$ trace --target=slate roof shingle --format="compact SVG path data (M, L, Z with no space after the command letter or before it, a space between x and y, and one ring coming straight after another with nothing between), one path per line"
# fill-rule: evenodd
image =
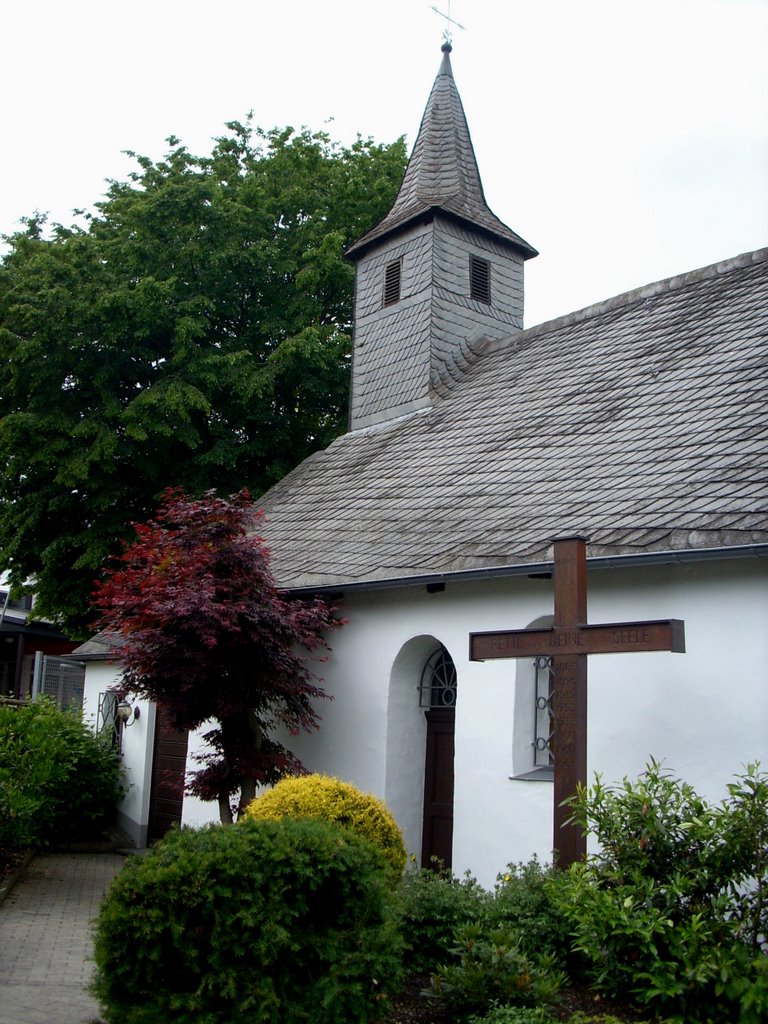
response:
M534 563L549 559L552 535L579 531L590 538L590 556L768 543L768 248L622 295L574 314L480 346L470 353L464 375L427 409L346 435L299 466L258 502L267 512L266 534L278 583L286 588L325 587Z
M525 259L537 255L536 250L494 215L487 205L464 111L453 76L450 59L451 45L446 43L442 46L443 58L428 101L404 178L392 209L378 224L349 248L347 255L359 256L373 243L436 208L480 228L522 252Z

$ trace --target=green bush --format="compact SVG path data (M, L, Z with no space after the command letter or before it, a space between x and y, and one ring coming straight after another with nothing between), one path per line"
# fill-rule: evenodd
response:
M39 699L19 707L0 701L0 846L12 850L47 842L54 838L61 840L82 839L97 836L112 816L121 793L121 771L117 754L83 722L79 711L60 711L50 699Z
M520 1008L497 1005L484 1016L473 1016L467 1024L557 1024L564 1018L552 1016L548 1010L542 1007L534 1008ZM577 1012L568 1017L567 1024L622 1024L622 1020L612 1015ZM638 1024L647 1024L647 1022L638 1022Z
M458 931L465 925L482 917L489 895L469 873L460 879L447 870L413 869L406 872L399 893L399 910L402 932L405 945L404 961L407 973L421 975L430 974L439 964L450 960Z
M298 818L317 818L337 823L379 847L398 881L401 876L407 858L401 832L393 816L384 803L376 797L362 792L351 784L332 777L315 774L296 778L285 779L250 803L244 814L246 820L278 820L285 817Z
M95 941L96 976L93 987L108 1024L233 1024L236 1020L258 1024L359 1024L379 1018L387 1004L387 993L400 971L400 948L385 862L375 847L338 826L321 820L244 821L233 827L212 826L198 831L183 829L171 832L144 857L130 860L109 891L98 918Z
M557 1020L543 1007L529 1008L524 1008L508 1006L501 1006L497 1004L486 1014L482 1016L472 1015L467 1024L557 1024Z
M499 875L493 893L484 901L479 920L485 930L513 930L519 937L521 948L529 954L548 953L560 958L565 956L569 947L569 936L568 925L562 910L553 897L550 881L556 875L552 866L544 866L535 858L527 863L510 864L504 873Z
M406 872L400 891L400 916L405 945L405 965L409 974L431 974L439 964L450 962L454 957L458 932L467 924L478 923L485 934L500 930L514 932L523 951L529 954L546 953L561 957L566 954L569 944L568 928L564 915L552 896L549 885L553 872L535 859L526 864L511 865L498 877L494 892L485 891L470 874L458 879L450 871L421 869Z
M655 761L638 780L610 789L598 780L593 788L580 794L574 804L574 819L598 837L602 851L554 882L550 891L571 925L576 950L586 959L587 971L596 986L611 993L628 995L657 1012L678 1015L689 1024L737 1021L746 1024L765 1020L768 1013L768 976L763 945L768 935L768 778L752 765L729 789L729 798L719 807L710 806L687 785L663 772Z
M479 923L464 926L458 935L457 947L452 951L458 958L458 962L440 965L432 976L430 994L441 1010L455 1021L465 1020L474 1013L485 1011L494 1002L506 1006L533 1007L552 1002L567 980L566 975L558 968L554 956L544 954L529 956L521 947L519 935L512 930L485 931Z

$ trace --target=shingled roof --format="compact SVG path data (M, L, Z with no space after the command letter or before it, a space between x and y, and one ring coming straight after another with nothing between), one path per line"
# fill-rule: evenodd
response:
M428 101L404 178L392 209L375 227L349 248L347 255L359 256L373 243L402 228L433 210L438 210L481 229L505 243L514 246L527 258L538 255L537 251L495 216L486 203L474 150L461 100L454 80L450 59L451 45L446 43L442 45L443 58Z
M329 588L528 565L549 559L552 535L579 532L590 538L590 554L607 556L768 544L768 248L634 291L498 341L476 345L458 380L431 407L387 423L349 433L299 466L260 500L268 516L265 533L280 586Z

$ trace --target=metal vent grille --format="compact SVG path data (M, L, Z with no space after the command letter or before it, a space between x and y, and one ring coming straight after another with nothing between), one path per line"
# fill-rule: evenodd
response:
M491 269L489 261L485 260L471 254L470 259L470 297L475 300L487 303L491 303Z
M385 270L385 275L383 305L388 306L395 304L400 300L401 292L402 260L398 259L387 264Z

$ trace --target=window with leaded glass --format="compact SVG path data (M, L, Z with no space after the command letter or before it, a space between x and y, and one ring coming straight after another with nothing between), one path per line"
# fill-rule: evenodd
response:
M450 708L455 707L457 687L456 667L448 651L442 645L428 659L422 672L419 690L421 707L430 710Z
M117 714L117 708L119 701L119 695L114 691L106 691L99 694L96 733L105 738L115 750L120 751L122 744L122 724Z

